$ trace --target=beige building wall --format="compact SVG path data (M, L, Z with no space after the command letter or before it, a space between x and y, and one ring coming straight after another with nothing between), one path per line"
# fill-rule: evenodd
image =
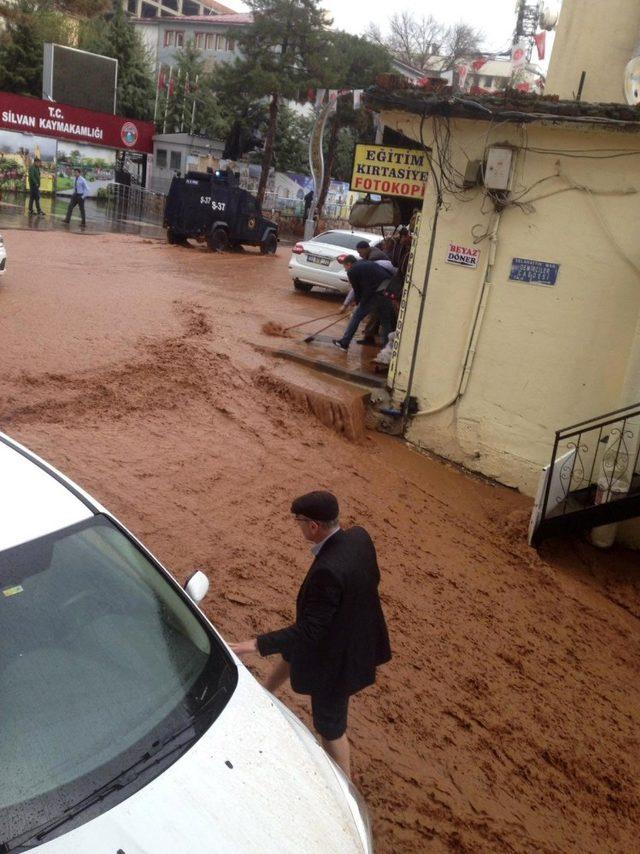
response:
M583 159L558 153L608 149L640 153L640 134L556 126L522 126L459 120L452 122L452 163L463 175L468 159L482 159L489 144L514 145L516 164L512 195L523 207L509 207L500 215L495 246L495 262L466 389L454 405L449 405L457 395L490 254L489 230L497 217L481 188L465 191L458 198L447 194L438 222L412 392L422 413L412 418L406 438L417 446L434 451L534 496L541 469L549 462L555 430L640 400L640 376L626 375L640 316L640 250L636 235L640 208L640 154L602 159ZM394 397L397 404L405 398L429 248L435 192L429 185L396 367ZM510 281L509 274L513 257L560 263L558 283L553 287ZM450 242L481 249L478 269L468 269L445 262ZM385 123L414 139L420 138L419 118L403 113L384 113ZM426 144L433 141L430 121L423 130Z
M587 71L581 100L592 102L625 103L623 83L625 67L635 53L640 40L640 3L636 0L563 0L562 7L549 68L545 90L546 94L556 94L565 99L573 99L578 90L582 70Z

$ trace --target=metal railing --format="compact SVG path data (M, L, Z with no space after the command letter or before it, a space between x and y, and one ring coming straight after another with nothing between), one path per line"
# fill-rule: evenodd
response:
M154 225L162 225L164 212L165 194L155 193L138 186L110 183L107 187L107 216L114 220L124 222L148 223Z
M640 404L635 404L557 431L550 463L547 470L543 496L539 512L538 526L542 527L547 520L560 518L587 511L640 494ZM620 513L610 514L602 511L601 516L615 515L621 518Z

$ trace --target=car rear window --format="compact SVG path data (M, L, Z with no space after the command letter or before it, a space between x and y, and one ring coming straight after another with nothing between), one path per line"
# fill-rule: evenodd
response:
M355 249L358 243L363 240L362 236L346 232L336 231L328 231L313 238L312 242L320 242L326 244L333 245L350 249ZM372 243L376 237L372 235Z

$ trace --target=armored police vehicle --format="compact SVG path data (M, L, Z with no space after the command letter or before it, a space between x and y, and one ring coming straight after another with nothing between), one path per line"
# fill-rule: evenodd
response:
M275 254L278 241L278 227L276 223L263 217L259 203L252 194L238 186L237 176L230 171L202 172L189 172L183 177L173 177L165 206L164 221L169 243L185 243L188 237L206 242L214 252L245 245L260 246L262 254Z

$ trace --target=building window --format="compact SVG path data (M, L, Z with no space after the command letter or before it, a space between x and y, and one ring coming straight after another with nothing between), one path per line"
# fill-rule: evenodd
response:
M192 16L202 14L201 6L197 3L190 0L184 0L183 5L183 10L182 14L186 16Z
M156 155L155 160L157 168L165 169L167 166L167 151L163 149L156 149Z
M194 38L195 47L198 49L203 49L205 42L205 34L202 32L196 32Z
M182 47L184 44L184 31L175 31L175 43L176 47Z
M141 17L147 19L154 18L158 16L158 8L151 5L143 2L141 5Z
M181 167L181 153L178 151L170 151L170 168L175 171L179 171Z
M162 0L162 6L167 7L167 8L177 12L178 10L178 4L177 0Z
M164 34L164 46L167 47L173 46L175 43L175 36L176 34L174 30L166 30Z
M205 48L206 50L210 50L214 49L214 35L210 33L207 33L205 39Z
M127 7L129 13L133 15L137 15L137 0L128 0Z
M220 34L216 34L215 39L215 50L220 52L223 48L223 43L224 37Z
M227 50L230 51L234 51L235 49L235 40L231 38L227 38Z

